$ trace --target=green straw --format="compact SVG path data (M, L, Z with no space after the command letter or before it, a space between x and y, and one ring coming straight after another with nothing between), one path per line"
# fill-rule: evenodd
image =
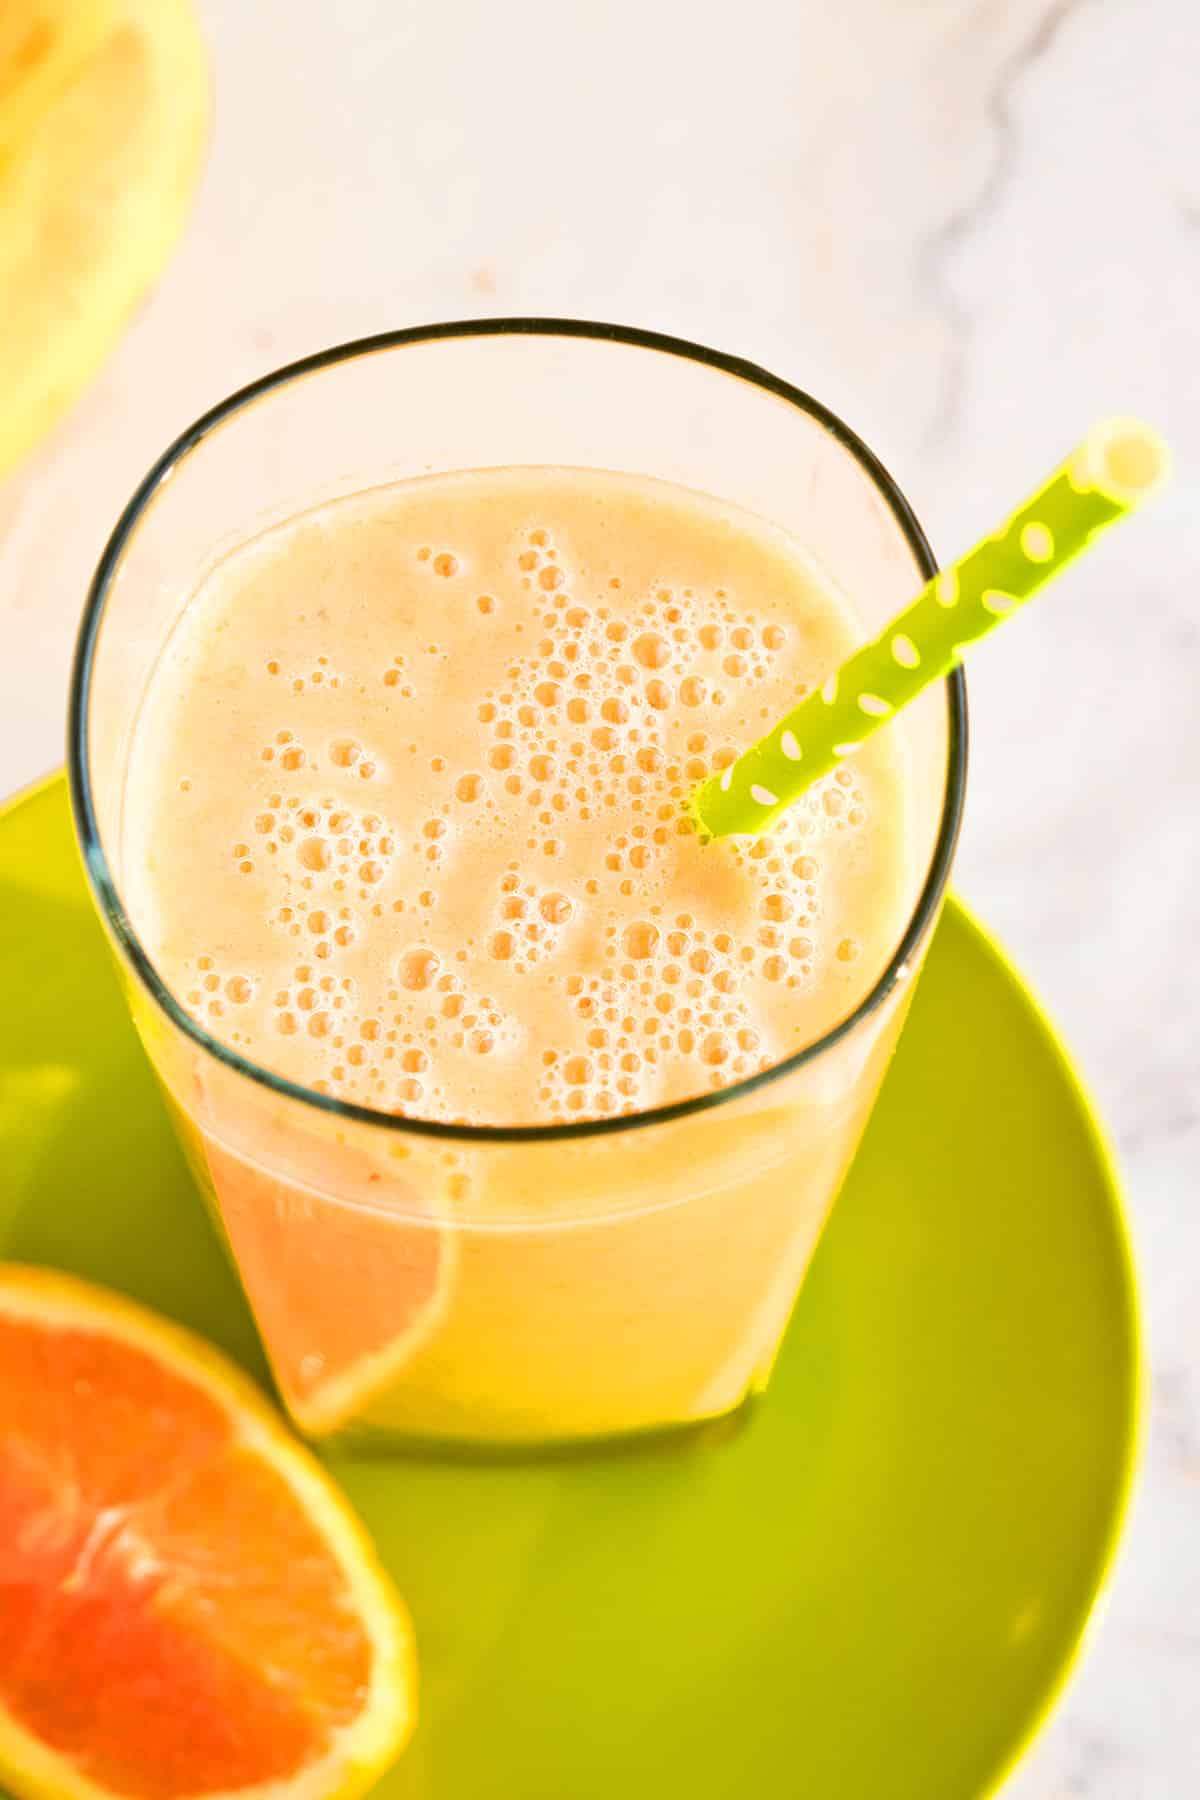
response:
M1117 419L1099 425L1007 523L938 575L875 639L852 654L843 665L722 773L712 776L695 792L690 806L703 832L714 837L761 834L817 780L859 749L863 741L916 696L956 667L966 646L983 637L1051 580L1106 527L1129 513L1167 478L1170 452L1158 436L1137 420Z

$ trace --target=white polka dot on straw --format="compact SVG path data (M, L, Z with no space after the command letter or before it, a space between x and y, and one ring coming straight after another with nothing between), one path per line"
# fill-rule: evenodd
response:
M780 738L780 747L785 757L792 761L801 761L802 754L800 746L793 732L789 729L783 729Z
M758 784L752 784L750 790L751 797L761 806L775 806L778 802L778 796L770 790Z
M837 697L838 683L838 675L835 673L828 677L820 690L822 700L828 705L833 705Z
M1055 549L1055 541L1051 529L1042 522L1032 521L1023 526L1020 537L1021 549L1030 560L1036 563L1045 563L1052 559Z
M910 637L903 633L897 633L892 640L892 653L895 661L903 667L911 669L918 667L920 663L920 653Z
M1017 597L998 589L990 588L983 591L981 598L981 603L985 610L997 616L1004 616L1018 604Z
M891 704L880 696L865 692L859 695L858 704L861 710L870 716L880 718L886 717L893 710Z

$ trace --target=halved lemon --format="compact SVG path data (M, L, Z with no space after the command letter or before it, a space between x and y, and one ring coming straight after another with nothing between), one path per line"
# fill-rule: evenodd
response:
M160 271L179 234L201 166L209 109L207 60L190 0L2 0L0 21L0 476L55 423L103 359L137 300Z

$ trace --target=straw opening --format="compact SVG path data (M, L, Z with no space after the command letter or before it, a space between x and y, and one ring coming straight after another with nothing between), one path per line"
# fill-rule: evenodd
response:
M1170 468L1170 454L1164 441L1146 425L1135 419L1116 419L1099 426L1083 445L1078 474L1084 481L1116 501L1126 503L1143 499L1166 479Z

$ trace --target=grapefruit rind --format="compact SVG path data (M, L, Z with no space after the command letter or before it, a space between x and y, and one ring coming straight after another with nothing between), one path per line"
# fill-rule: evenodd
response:
M233 1441L278 1472L311 1520L343 1572L355 1612L364 1626L373 1651L370 1685L359 1717L337 1734L328 1753L290 1777L218 1794L210 1790L195 1800L351 1800L366 1793L404 1747L416 1723L416 1662L411 1624L357 1516L306 1450L294 1440L257 1386L218 1351L181 1326L157 1316L131 1300L62 1273L24 1265L0 1264L0 1315L99 1333L141 1350L208 1395L231 1420ZM110 1791L93 1782L13 1720L0 1701L0 1776L27 1800L116 1800Z

